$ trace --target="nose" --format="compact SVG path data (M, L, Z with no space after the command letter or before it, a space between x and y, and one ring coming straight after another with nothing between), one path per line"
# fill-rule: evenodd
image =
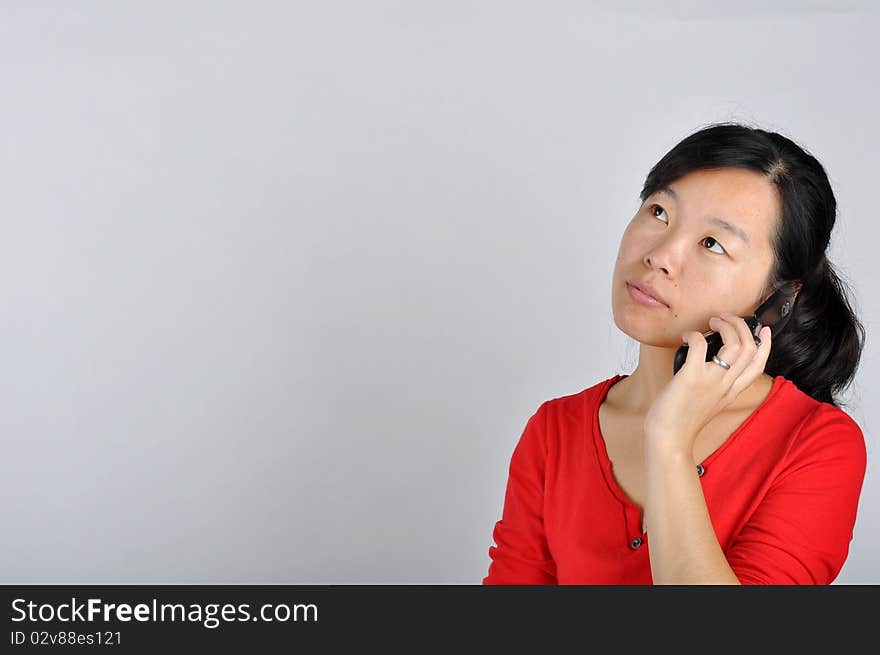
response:
M681 228L674 228L665 231L661 234L640 234L636 240L644 249L641 262L653 270L659 270L668 275L678 269L678 263L684 260L688 245L688 241L691 237L681 232Z
M655 254L646 255L644 261L647 266L652 269L657 269L661 270L665 274L669 275L669 271L668 266L661 263L657 264L662 260Z

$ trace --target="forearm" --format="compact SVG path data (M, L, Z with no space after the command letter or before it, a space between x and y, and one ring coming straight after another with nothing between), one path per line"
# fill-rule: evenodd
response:
M665 447L661 438L646 443L646 490L645 515L649 537L649 557L654 584L688 585L693 584L741 584L724 555L713 528L697 471L691 454Z

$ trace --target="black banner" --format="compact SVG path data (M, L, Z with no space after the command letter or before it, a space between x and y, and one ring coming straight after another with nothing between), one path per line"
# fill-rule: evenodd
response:
M880 587L831 585L825 587L615 586L352 585L3 585L7 616L6 652L38 651L145 652L217 649L251 652L267 648L319 648L322 653L334 648L394 647L413 652L482 643L522 645L532 638L536 644L575 639L585 650L597 640L610 640L619 647L650 647L646 639L682 644L708 638L715 644L753 646L760 634L764 644L775 639L787 647L806 636L810 646L818 646L827 632L829 645L858 644L857 633L867 633L880 602Z

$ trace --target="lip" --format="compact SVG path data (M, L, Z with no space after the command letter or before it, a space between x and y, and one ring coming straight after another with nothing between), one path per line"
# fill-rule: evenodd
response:
M649 286L638 283L627 281L626 284L628 292L633 299L647 306L669 308L666 304L653 295L655 292Z

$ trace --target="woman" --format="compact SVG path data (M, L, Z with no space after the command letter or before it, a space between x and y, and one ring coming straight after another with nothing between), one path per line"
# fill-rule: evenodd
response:
M825 253L836 218L836 201L824 169L815 158L783 135L734 123L718 123L684 138L651 169L640 195L642 203L623 234L612 278L613 317L618 328L640 342L639 364L631 375L616 375L578 393L544 401L529 420L512 454L502 516L494 527L487 584L831 584L847 558L866 466L866 447L861 429L834 399L853 380L866 336ZM787 321L776 335L767 325L753 335L744 319L785 282L797 292ZM724 343L716 358L706 361L708 332L719 332ZM673 374L674 355L685 342L688 346L685 364Z

